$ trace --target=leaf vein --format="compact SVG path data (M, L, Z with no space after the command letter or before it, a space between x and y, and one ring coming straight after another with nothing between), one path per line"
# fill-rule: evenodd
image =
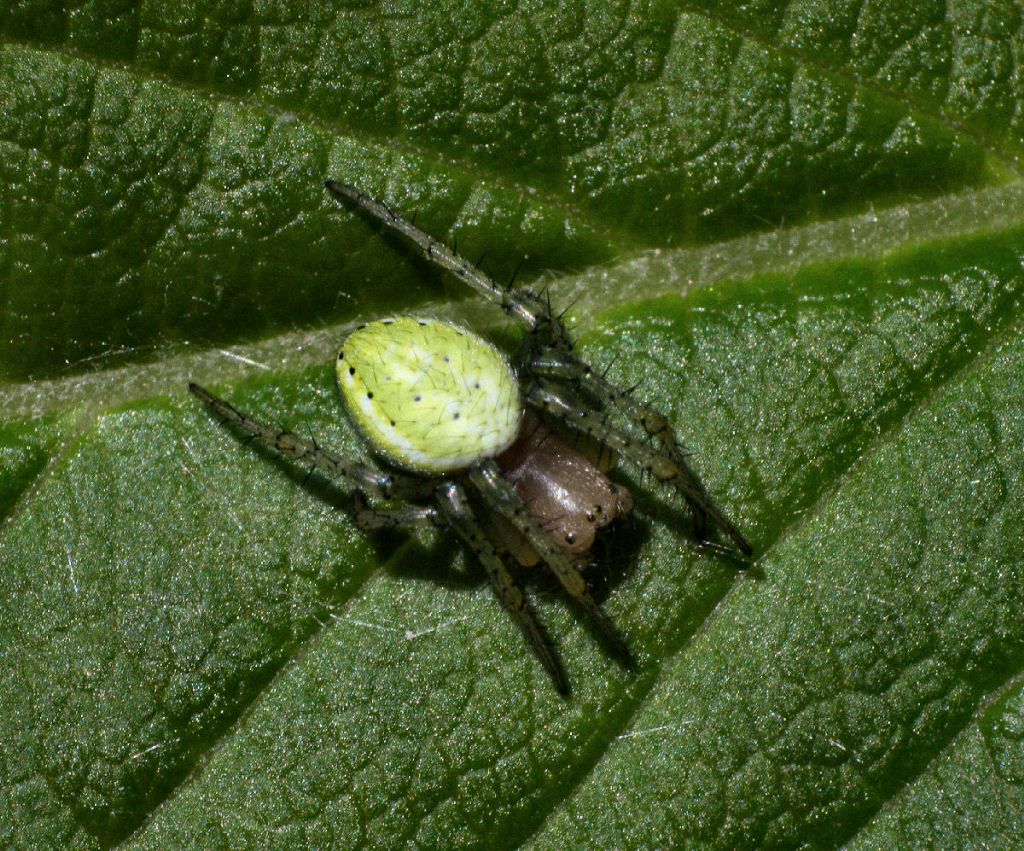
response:
M310 125L323 128L333 133L361 139L396 153L419 158L449 172L458 171L470 177L475 184L486 183L511 194L528 194L532 201L565 210L577 217L587 228L604 239L621 247L640 247L642 243L635 233L614 227L607 217L596 219L592 211L578 205L568 193L557 195L548 186L523 183L518 173L509 177L483 164L463 159L449 150L442 154L411 142L404 136L400 142L393 136L372 132L365 128L344 127L324 119L305 107L286 108L260 98L246 98L228 95L210 86L178 79L168 74L143 66L127 66L66 45L39 44L5 35L0 38L0 46L14 46L57 55L67 59L84 62L97 68L168 86L179 91L193 93L221 104L232 104L245 109L258 110L277 119L292 121L298 116Z
M783 44L751 29L740 25L726 16L691 0L685 0L680 5L681 14L689 13L701 16L752 43L757 44L801 65L814 68L834 79L873 93L887 102L911 110L932 123L969 138L1009 172L1018 175L1024 174L1013 156L1004 151L963 123L952 119L933 104L919 98L911 96L905 91L895 91L873 79L865 77L851 70L837 68L798 49ZM858 18L868 4L862 2Z

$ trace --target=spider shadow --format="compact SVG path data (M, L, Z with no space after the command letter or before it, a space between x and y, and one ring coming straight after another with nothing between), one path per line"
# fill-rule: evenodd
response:
M478 569L471 556L454 536L449 535L443 530L432 536L433 540L425 541L413 532L402 530L375 530L367 533L375 539L373 545L383 561L387 561L387 569L390 574L404 578L411 578L447 588L471 590L486 584L486 577L482 569Z
M696 558L713 560L727 570L757 579L764 577L761 567L732 548L715 540L713 529L710 537L700 538L694 518L687 508L672 501L672 493L653 492L634 479L626 483L634 497L634 512L598 533L587 564L582 571L594 600L601 606L616 588L633 576L639 564L639 554L654 534L656 524L679 530ZM536 588L540 599L569 603L577 619L583 622L592 636L609 655L617 659L628 669L634 669L635 661L627 646L625 656L563 591L554 574L547 570L534 568L517 568L517 574L531 577L528 584Z
M591 596L598 606L603 606L615 589L627 581L635 572L639 564L639 554L652 533L651 524L643 518L632 515L617 521L600 531L580 568ZM610 621L603 628L587 615L582 606L565 592L554 573L540 564L534 567L515 566L514 573L524 585L535 591L537 599L565 606L571 610L574 619L581 624L606 655L614 659L627 670L636 670L637 662L626 637L622 636ZM610 627L615 638L606 631Z
M461 546L454 538L439 534L427 534L434 540L425 540L414 531L383 528L362 531L376 562L395 575L428 580L444 586L456 588L476 588L486 580L482 571L473 570L469 558L461 568L445 567L459 561ZM354 492L317 473L311 475L268 448L257 443L254 448L312 496L339 512L348 522L352 522L354 506Z
M467 553L460 567L450 567L459 561L464 548L451 536L433 534L433 541L425 541L412 530L386 529L367 530L362 533L371 546L376 561L395 575L422 579L452 588L476 588L487 581L483 571L474 569L471 557ZM279 470L298 486L318 500L341 513L347 521L352 522L354 504L354 489L343 487L321 474L304 469L272 449L255 441L244 442L249 449Z
M430 543L417 540L414 533L388 530L387 536L374 535L381 559L398 551L398 555L387 564L390 573L446 587L467 590L489 586L483 567L477 564L472 554L453 536L438 536ZM629 671L637 666L627 646L624 652L583 610L564 590L553 572L540 563L532 566L522 566L506 555L505 560L511 574L527 595L529 608L540 631L563 673L565 668L558 642L551 633L545 619L538 610L538 603L567 607L607 655L615 659ZM611 591L627 579L636 569L639 553L650 532L650 524L639 518L634 520L620 521L599 533L585 563L580 569L595 600L600 606L610 595ZM566 697L572 691L567 679L559 689Z
M651 524L644 518L632 515L624 519L619 519L599 532L590 551L580 565L580 571L586 580L588 589L598 605L605 603L615 589L625 582L634 574L639 562L639 554L652 533ZM568 598L553 572L539 564L534 567L515 566L514 573L537 591L542 599L564 601Z
M709 527L705 536L700 535L693 515L690 510L672 500L673 494L670 490L663 494L649 490L634 482L631 489L635 502L634 518L637 514L649 520L682 532L687 547L698 557L710 559L733 571L752 579L764 579L763 569L758 561L741 553L731 546L718 541L713 525Z
M374 530L366 533L374 540L375 551L382 562L389 562L388 571L396 575L429 582L446 587L472 589L487 585L486 573L454 535L447 535L443 529L430 541L421 540L414 532L403 530ZM617 523L598 536L587 562L580 568L596 600L603 603L612 589L624 581L635 568L639 551L647 537L649 524L640 520ZM523 566L506 556L506 562L512 575L530 593L535 593L543 600L566 602L566 595L554 574L541 563L533 566Z

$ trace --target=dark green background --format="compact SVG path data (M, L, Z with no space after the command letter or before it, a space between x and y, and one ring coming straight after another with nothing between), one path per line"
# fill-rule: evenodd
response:
M0 9L0 825L0 844L27 847L456 847L873 846L1011 846L1024 830L1024 498L1024 187L1024 7L1014 2L487 3L19 1ZM352 322L399 310L441 313L498 333L493 316L392 237L321 191L328 176L364 187L504 277L544 283L570 314L585 355L671 415L710 489L756 545L759 569L748 575L692 548L687 517L671 497L623 474L639 496L637 523L608 540L596 581L641 663L624 673L543 579L532 590L574 682L573 699L561 701L473 566L447 538L367 537L347 521L345 496L242 446L184 393L193 378L266 418L357 453L331 383L333 351Z

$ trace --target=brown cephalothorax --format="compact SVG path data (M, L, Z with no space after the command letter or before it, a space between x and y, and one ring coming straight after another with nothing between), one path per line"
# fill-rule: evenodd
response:
M495 460L530 512L566 555L576 563L584 562L600 529L629 515L634 504L628 489L611 481L597 465L597 459L587 455L554 432L530 411L526 411L521 432L515 443ZM490 515L490 527L496 537L520 564L531 567L541 559L524 537L498 515Z

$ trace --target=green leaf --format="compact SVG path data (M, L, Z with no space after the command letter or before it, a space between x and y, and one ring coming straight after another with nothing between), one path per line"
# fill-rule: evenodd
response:
M19 847L552 847L1010 845L1024 824L1022 735L1024 463L1024 206L1020 10L1010 3L872 4L605 3L576 6L461 2L373 7L336 3L66 3L26 0L0 10L0 639L0 844ZM694 547L689 517L670 495L621 470L637 498L637 522L605 536L593 581L639 659L635 673L617 666L540 570L529 586L574 684L571 699L560 699L472 563L448 535L372 536L353 528L349 494L238 441L184 391L192 377L265 420L292 427L347 455L361 452L339 409L330 369L339 340L360 319L409 310L453 316L504 340L509 329L395 237L322 193L326 177L366 188L507 280L515 271L570 310L585 356L672 417L710 491L754 543L758 562L748 574Z

